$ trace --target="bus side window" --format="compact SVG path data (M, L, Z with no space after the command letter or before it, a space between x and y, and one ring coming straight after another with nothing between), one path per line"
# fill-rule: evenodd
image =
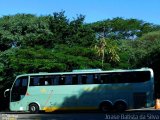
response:
M95 74L94 76L93 74L93 78L94 84L100 84L101 82L99 78L98 74Z
M40 86L44 86L45 85L45 81L44 78L39 78L39 84Z
M124 83L125 82L123 77L122 73L116 73L112 74L112 82L110 83Z
M71 85L72 83L72 76L71 75L67 75L65 79L65 84L67 85Z
M60 77L59 76L55 76L53 77L52 78L52 84L55 85L59 85Z
M52 85L52 78L50 77L48 78L46 78L46 80L48 83L48 85Z
M59 85L64 85L65 83L66 76L65 78L65 76L61 76L59 80Z
M130 72L130 79L129 83L133 83L137 82L138 77L137 76L137 72Z
M82 75L81 78L81 84L87 84L87 75Z
M72 75L72 83L73 85L78 84L78 76L76 75Z
M131 81L132 76L131 76L130 72L123 72L125 73L121 73L122 77L122 83L130 83Z
M39 84L39 77L33 76L35 77L30 77L30 86L38 86Z
M86 83L89 84L93 84L94 83L93 79L93 75L89 75L88 74Z
M100 76L101 80L101 84L106 84L113 83L111 76L111 74L101 74L101 78Z
M106 75L104 74L103 74L99 77L101 77L101 82L102 84L107 83Z
M46 76L44 79L44 84L45 86L50 85L52 85L51 77L50 76Z
M149 71L142 71L140 72L135 72L136 76L136 79L133 81L138 82L145 82L149 80L150 80L150 76L151 78L150 73Z
M52 85L52 80L51 82L52 78L49 76L44 76L40 78L40 85L42 86L46 85L44 86L51 85Z
M33 78L30 77L30 86L34 86L34 83Z

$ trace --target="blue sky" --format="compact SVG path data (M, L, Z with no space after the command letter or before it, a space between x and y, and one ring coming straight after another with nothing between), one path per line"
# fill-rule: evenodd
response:
M76 18L77 15L81 14L86 16L85 22L89 23L116 17L130 18L134 18L142 20L148 22L156 24L160 24L160 0L0 0L0 16L7 15L13 15L19 13L29 13L37 15L46 15L51 14L54 12L59 12L63 10L65 11L65 15L69 18L71 19Z

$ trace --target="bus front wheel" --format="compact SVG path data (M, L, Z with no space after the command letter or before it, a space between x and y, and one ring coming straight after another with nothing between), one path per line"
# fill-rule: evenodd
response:
M29 105L29 109L30 113L38 113L39 111L39 106L35 103L33 103Z
M101 103L99 107L100 110L105 113L110 112L112 111L112 107L113 107L111 103L107 101L105 101Z

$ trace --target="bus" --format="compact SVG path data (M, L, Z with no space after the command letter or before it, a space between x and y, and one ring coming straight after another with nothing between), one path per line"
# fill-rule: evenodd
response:
M28 111L32 113L38 113L39 111L52 112L58 110L100 110L104 112L116 111L121 112L129 109L146 108L153 107L155 103L154 96L154 77L153 70L149 68L143 68L139 69L125 70L119 69L115 70L105 71L99 69L79 70L74 70L71 72L44 73L25 74L17 76L10 90L5 90L10 92L10 111Z

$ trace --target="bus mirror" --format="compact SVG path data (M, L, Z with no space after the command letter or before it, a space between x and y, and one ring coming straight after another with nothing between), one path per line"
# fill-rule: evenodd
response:
M10 90L11 89L6 89L4 92L4 97L6 97L6 92L9 92Z

